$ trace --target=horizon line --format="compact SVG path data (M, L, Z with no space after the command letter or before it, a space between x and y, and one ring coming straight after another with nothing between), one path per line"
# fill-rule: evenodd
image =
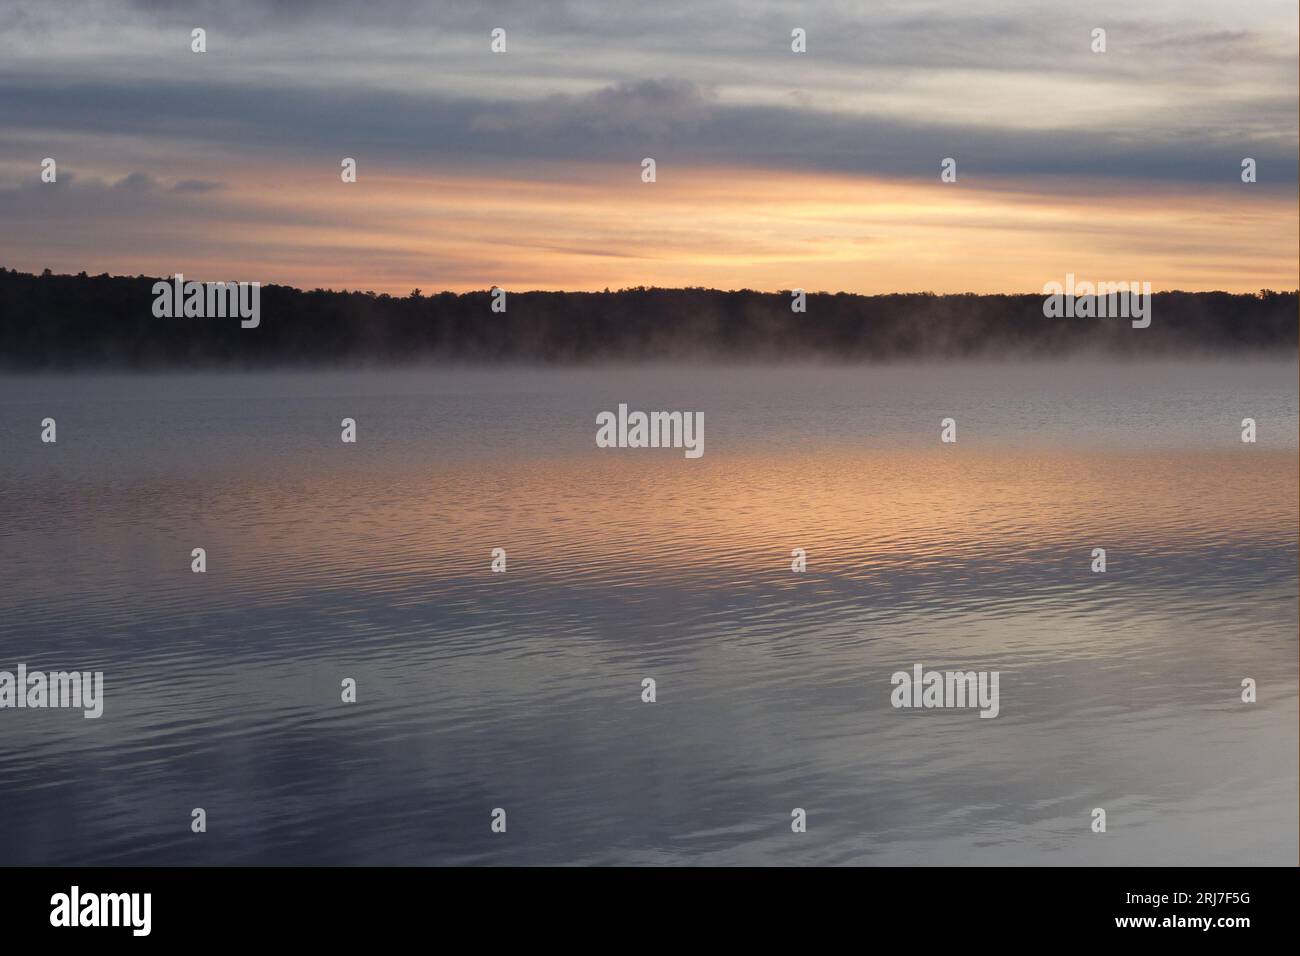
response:
M975 297L982 298L1030 296L1041 297L1044 291L960 292L936 292L932 290L899 290L877 293L800 289L793 287L775 289L725 288L710 286L662 286L652 285L597 289L516 289L498 284L460 291L445 289L429 291L418 285L405 295L358 288L307 287L272 281L224 279L199 279L186 277L186 281L256 283L261 288L282 288L301 293L355 294L396 299L413 299L418 290L420 298L490 294L499 288L511 295L610 295L631 292L708 292L725 294L788 295L799 290L807 296L848 296L856 298L884 298L894 296L925 296L937 298ZM86 270L76 273L55 272L47 267L40 273L0 265L0 272L33 278L150 280L163 281L185 273L153 274L113 274L106 271L93 274ZM1300 295L1300 287L1275 289L1264 286L1249 292L1234 292L1223 289L1151 289L1150 295L1182 294L1187 295L1223 295L1259 298L1269 295ZM1084 279L1085 282L1109 281Z

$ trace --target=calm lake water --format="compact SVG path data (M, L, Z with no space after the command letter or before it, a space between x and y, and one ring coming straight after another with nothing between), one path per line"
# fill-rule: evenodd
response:
M6 376L0 383L0 670L103 670L104 716L88 721L76 710L0 709L0 863L521 864L1292 864L1297 860L1298 519L1297 366L1291 362L1112 365L426 370L137 376ZM706 451L597 449L595 416L618 407L704 411ZM1000 671L1000 712L893 709L890 674L925 668ZM940 420L956 418L958 443L940 444ZM57 444L40 443L40 421L57 419ZM208 833L190 833L193 807L207 810ZM1241 443L1242 418L1258 421L1258 443ZM1258 703L1241 703L1242 678L1258 681ZM357 444L340 442L342 418L357 420ZM207 573L190 572L193 547L206 548ZM793 807L807 810L807 833L790 832ZM808 572L791 573L793 548L807 549ZM1107 549L1107 573L1091 573L1093 548ZM1091 832L1092 808L1106 808L1107 833ZM343 678L356 679L358 702L340 702ZM490 572L495 547L507 549L507 573ZM490 832L495 807L507 810L507 833ZM645 677L657 681L657 702L640 700Z

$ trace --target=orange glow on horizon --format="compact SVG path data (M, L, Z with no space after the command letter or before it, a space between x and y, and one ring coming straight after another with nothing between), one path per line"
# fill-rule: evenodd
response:
M845 292L1040 292L1044 282L1063 279L1066 272L1098 281L1149 281L1154 289L1249 291L1300 287L1295 197L1275 192L1136 187L1131 184L981 182L973 175L952 183L886 180L839 174L678 167L660 162L657 183L641 183L638 164L531 169L529 179L464 171L394 173L362 167L355 185L317 174L308 179L259 169L224 170L228 190L192 198L192 213L170 219L121 222L121 241L110 248L78 248L75 240L38 262L10 261L12 267L126 274L185 274L198 278L244 278L305 288L358 289L404 295L417 286L427 292L485 289L585 291L645 285Z

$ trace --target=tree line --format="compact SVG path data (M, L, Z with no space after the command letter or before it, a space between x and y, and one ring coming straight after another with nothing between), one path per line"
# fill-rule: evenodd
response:
M419 289L404 297L357 291L301 290L276 284L261 287L261 325L244 330L236 319L190 317L158 318L153 314L153 284L170 278L31 274L0 268L0 364L10 369L396 363L420 361L571 363L674 360L737 361L823 360L844 362L970 358L1259 353L1295 357L1298 339L1297 292L1167 292L1153 294L1151 327L1135 330L1125 318L1045 318L1042 294L976 295L807 293L805 312L793 311L791 292L725 291L702 288L633 288L599 292L507 292L504 311L492 311L492 291L424 295Z

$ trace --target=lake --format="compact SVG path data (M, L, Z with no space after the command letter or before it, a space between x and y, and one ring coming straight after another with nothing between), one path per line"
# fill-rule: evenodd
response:
M882 366L499 368L6 376L0 380L0 669L103 671L103 717L86 720L78 709L0 709L0 864L1294 864L1298 852L1298 366L1289 360ZM619 407L703 412L704 455L691 460L679 449L597 448L596 415ZM1000 673L1000 711L894 708L891 674L922 667ZM340 441L342 419L356 420L356 443ZM57 442L40 441L44 418L56 419ZM191 832L192 809L205 809L207 832ZM791 832L792 809L806 811L807 832ZM1245 417L1257 421L1257 442L1241 442ZM940 441L942 419L954 419L957 442ZM1243 703L1242 679L1256 681L1258 700ZM506 833L491 830L493 809L506 810ZM1092 832L1094 808L1106 810L1106 833ZM192 573L192 549L202 547L207 571ZM494 548L506 551L506 572L492 572ZM356 702L342 702L343 680L355 680ZM806 552L806 572L792 572L793 550ZM1095 548L1106 549L1106 572L1093 572Z

